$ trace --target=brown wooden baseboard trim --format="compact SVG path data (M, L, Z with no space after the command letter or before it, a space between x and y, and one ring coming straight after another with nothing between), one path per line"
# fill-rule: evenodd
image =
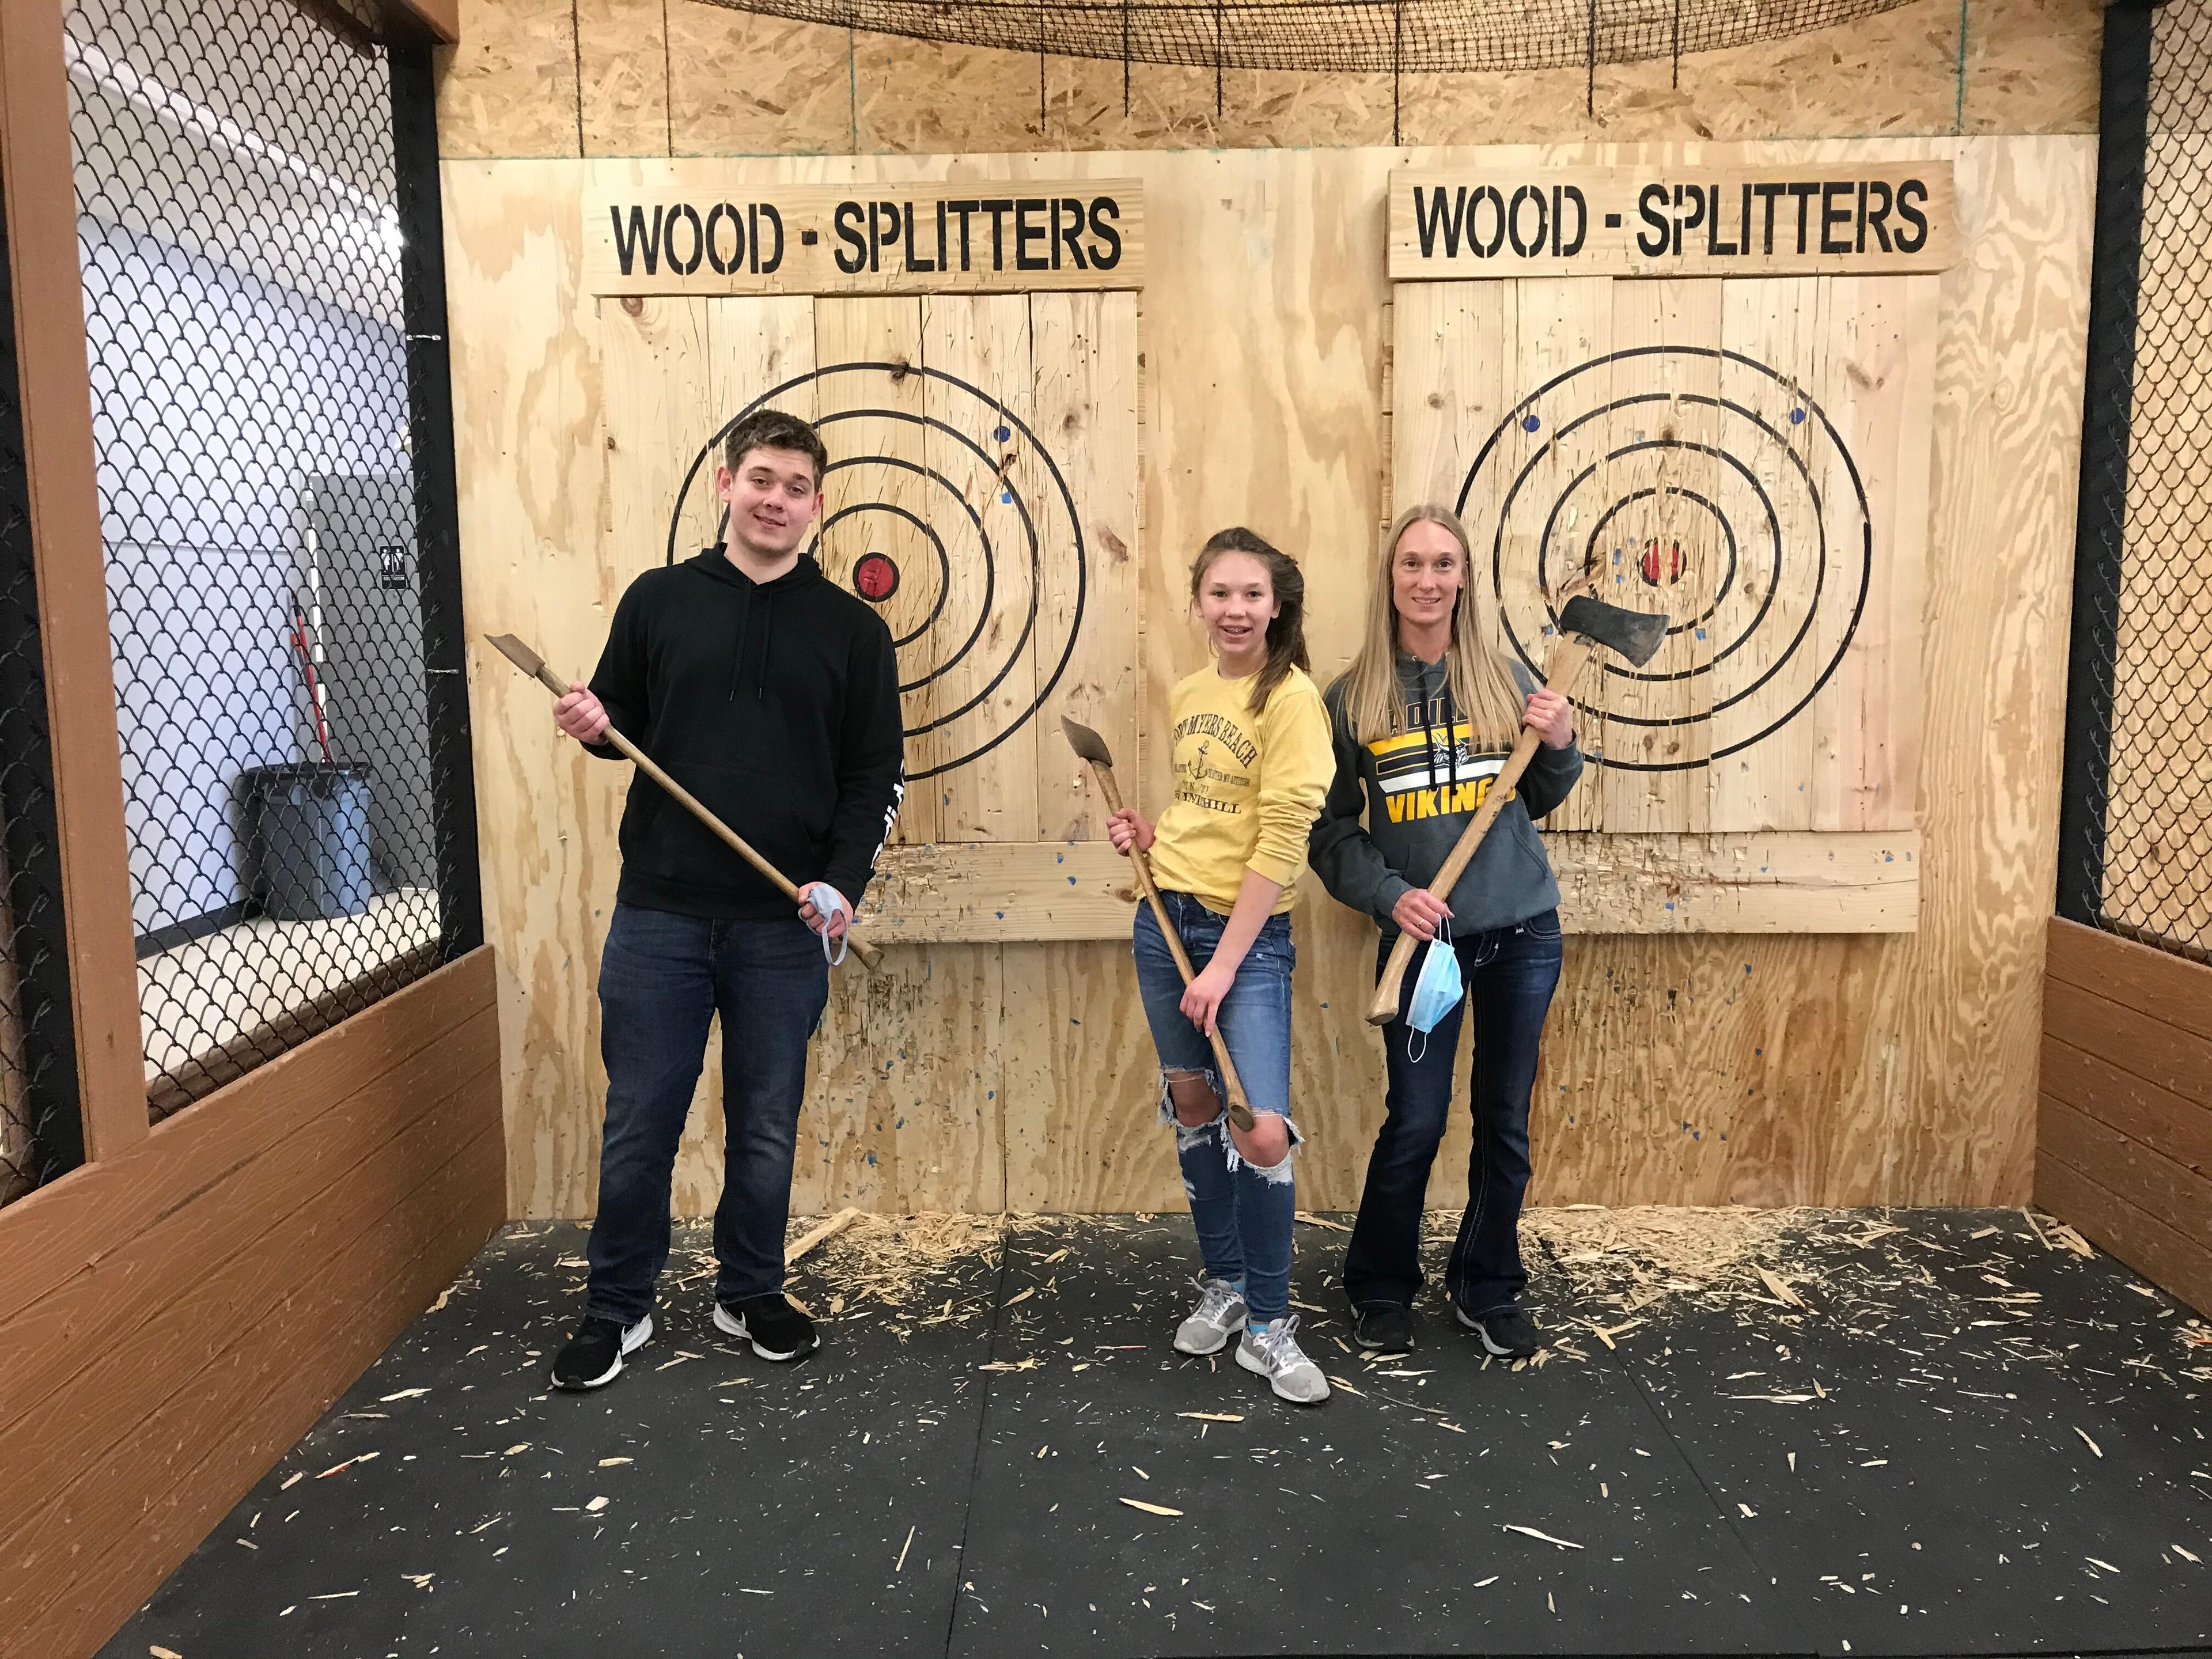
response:
M505 1165L494 963L486 949L428 976L179 1115L112 1163L92 1164L0 1212L0 1486L23 1498L0 1519L0 1623L6 1650L59 1659L90 1655L266 1468L454 1277L505 1217Z
M310 1125L356 1090L471 1020L495 1018L495 975L489 948L470 954L257 1070L245 1079L155 1127L144 1141L118 1158L74 1173L0 1209L0 1330L24 1309L244 1165Z
M165 1425L150 1425L102 1461L111 1487L81 1492L79 1503L58 1505L0 1581L0 1626L23 1631L26 1653L88 1656L185 1558L270 1465L302 1437L339 1395L463 1267L503 1218L481 1194L498 1193L505 1158L500 1133L491 1130L465 1151L452 1167L340 1258L319 1266L316 1284L230 1349L176 1405L204 1430L178 1456L164 1457L175 1438ZM175 1477L158 1495L140 1492L134 1459L161 1459Z
M2039 1151L2034 1200L2039 1207L2066 1221L2097 1245L2199 1311L2212 1312L2212 1251L2105 1188L2100 1182L2051 1154Z

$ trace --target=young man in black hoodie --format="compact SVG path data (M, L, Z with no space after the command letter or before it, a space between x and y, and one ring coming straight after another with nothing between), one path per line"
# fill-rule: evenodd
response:
M793 1360L817 1346L813 1325L782 1293L785 1232L808 1042L827 1003L829 950L842 939L903 794L902 726L894 647L886 624L868 605L834 586L802 548L822 510L826 451L812 426L794 416L763 410L728 433L715 486L728 511L726 539L687 562L646 572L622 596L597 672L556 704L556 723L598 757L620 757L599 739L611 722L807 895L799 909L642 774L632 779L619 833L623 868L601 967L602 1051L609 1081L586 1316L552 1368L558 1388L602 1387L651 1336L654 1285L670 1252L672 1169L714 1014L722 1018L726 1170L713 1237L720 1266L713 1322L769 1360Z

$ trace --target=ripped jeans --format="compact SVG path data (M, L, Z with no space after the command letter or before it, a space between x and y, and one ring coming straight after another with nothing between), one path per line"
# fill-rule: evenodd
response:
M1179 1009L1184 984L1150 905L1139 905L1133 931L1133 953L1142 1000L1163 1068L1161 1118L1175 1129L1180 1164L1206 1273L1209 1277L1242 1284L1251 1318L1270 1322L1287 1313L1295 1201L1290 1153L1273 1169L1255 1170L1234 1149L1224 1107L1209 1123L1189 1127L1176 1120L1164 1074L1182 1072L1203 1074L1218 1099L1225 1099L1210 1042ZM1218 1012L1218 1025L1254 1113L1283 1116L1293 1150L1300 1139L1289 1116L1291 980L1295 957L1287 914L1266 921L1241 963ZM1227 921L1188 894L1164 890L1160 896L1195 970L1202 970L1214 954Z

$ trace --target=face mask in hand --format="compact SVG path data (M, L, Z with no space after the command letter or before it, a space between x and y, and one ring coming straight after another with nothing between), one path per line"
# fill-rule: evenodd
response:
M1425 1053L1428 1034L1460 1000L1465 992L1462 969L1447 927L1442 926L1425 951L1407 1014L1408 1026L1407 1051L1409 1058L1419 1061ZM1419 1041L1419 1050L1414 1047L1417 1034Z
M818 931L825 958L832 968L841 965L846 956L848 945L848 937L842 934L836 941L835 955L826 928L840 912L850 916L850 912L839 896L825 883L818 882L807 886L801 896L812 904L823 920L823 929Z

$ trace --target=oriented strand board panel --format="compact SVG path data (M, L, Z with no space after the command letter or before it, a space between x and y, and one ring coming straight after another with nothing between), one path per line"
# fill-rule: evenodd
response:
M459 49L441 50L441 145L445 155L874 155L1425 143L1771 139L1984 133L2093 133L2097 128L2098 0L1929 0L1750 46L1598 68L1593 81L1577 69L1390 76L1341 70L1215 70L1186 64L1130 64L946 45L774 18L689 0L589 0L573 8L532 0L462 0Z
M2102 8L2096 0L1911 0L1896 9L1747 46L1583 70L1455 74L1225 70L1071 58L945 45L756 15L696 0L595 0L573 6L529 0L462 0L460 47L441 51L441 145L445 155L912 154L1572 142L1737 141L1854 136L2094 132Z
M1966 257L1938 278L1922 636L1917 933L1834 936L1746 932L1571 938L1536 1103L1537 1192L1552 1202L2023 1202L2032 1184L2043 948L2050 902L2094 156L2094 140L1979 138L1937 146L1955 165ZM1138 731L1157 728L1172 683L1205 659L1185 587L1188 557L1211 531L1246 521L1301 557L1308 576L1316 672L1325 679L1349 659L1393 482L1385 390L1395 333L1382 248L1390 169L1462 166L1467 155L1375 149L751 162L788 179L839 184L940 175L1143 177L1149 246L1140 380L1142 545L1131 564L1144 622L1131 658ZM982 942L891 946L896 978L879 994L844 968L816 1060L808 1144L836 1169L800 1172L805 1202L849 1191L890 1208L973 1205L995 1178L1017 1207L1170 1208L1181 1202L1124 940L988 943L974 889L945 902ZM445 171L465 577L472 628L536 633L556 664L588 664L623 582L663 549L610 545L599 314L572 277L587 172L641 163L450 162ZM601 1097L593 980L616 872L614 830L626 768L580 757L555 740L544 694L497 660L471 664L489 935L499 943L513 1212L589 1213ZM1297 908L1294 1068L1302 1204L1353 1204L1382 1106L1381 1040L1357 1018L1375 971L1375 930L1315 890ZM1765 832L1638 830L1636 861L1591 867L1568 836L1554 844L1568 882L1661 908L1680 866L1729 880L1700 894L1755 910L1770 897L1740 872ZM1888 866L1806 867L1784 844L1760 861L1841 903L1891 903ZM702 1109L678 1168L679 1208L712 1209L720 1122ZM1928 153L1922 143L1774 145L1760 159L1826 163ZM1674 313L1585 312L1569 342L1528 335L1532 356ZM1068 890L1116 929L1112 869L1100 862ZM1465 1114L1438 1159L1434 1201L1463 1194ZM1607 165L1619 155L1596 148L1510 153L1516 164ZM1161 799L1156 745L1146 745L1121 784ZM1830 830L1860 846L1900 845L1899 831ZM943 1056L900 1096L913 1055ZM1468 376L1505 375L1467 353Z

